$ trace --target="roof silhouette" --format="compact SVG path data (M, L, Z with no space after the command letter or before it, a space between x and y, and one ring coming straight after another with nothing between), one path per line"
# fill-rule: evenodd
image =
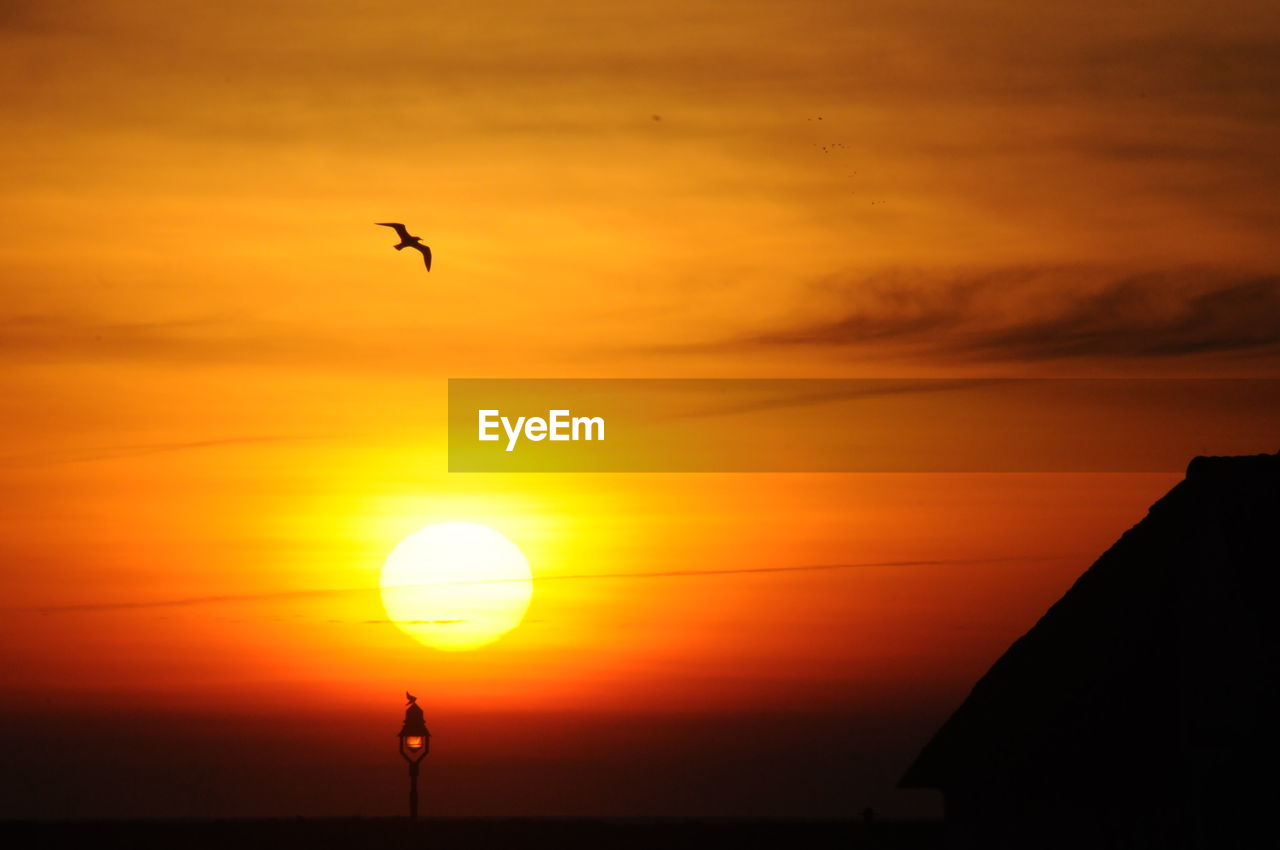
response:
M943 789L951 818L953 798L972 811L975 799L1032 800L1044 788L1043 799L1107 795L1109 787L1135 811L1146 787L1165 818L1176 818L1184 794L1196 797L1186 805L1214 808L1221 799L1240 801L1241 787L1269 782L1276 768L1280 698L1280 462L1279 454L1238 457L1199 457L1190 462L1185 479L1150 508L1148 514L1106 551L1038 622L1000 657L925 747L900 781L903 787ZM989 788L1011 789L982 797Z

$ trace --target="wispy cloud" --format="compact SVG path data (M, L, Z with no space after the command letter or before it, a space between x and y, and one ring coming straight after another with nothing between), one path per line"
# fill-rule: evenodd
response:
M449 625L466 623L469 620L463 619L409 620L372 619L361 621L362 624L369 625Z
M809 572L825 572L873 568L917 567L984 564L1014 561L1036 561L1057 560L1065 556L1010 556L994 558L910 560L762 567L566 574L536 577L534 583L601 580L694 578ZM145 609L186 607L249 602L263 602L299 599L350 596L380 593L382 588L368 586L356 588L305 590L242 594L229 594L161 600L148 600L22 607L6 609L12 612L51 614L82 613ZM508 578L494 579L479 578L463 581L447 581L395 586L388 589L408 589L435 586L506 584L525 580Z
M834 379L796 380L764 380L753 384L770 389L782 389L786 391L760 394L751 399L679 414L678 418L686 419L721 416L728 416L772 410L807 407L838 402L917 394L968 390L1004 382L1008 379L971 379L921 379L896 381L887 379L849 380Z
M323 438L314 436L286 435L259 435L188 441L106 446L95 446L0 457L0 468L16 468L99 461L155 454L268 443L273 443Z
M720 347L734 349L799 347L838 348L893 345L905 350L972 360L1008 360L1172 358L1196 355L1269 354L1280 351L1280 274L1232 274L1211 270L1187 269L1163 272L1123 273L1078 268L1010 269L967 274L903 274L823 283L814 296L835 301L833 318L798 322L723 342Z
M0 349L10 361L46 363L122 360L161 362L237 362L272 360L300 360L336 345L334 341L317 338L315 334L284 325L235 315L198 316L148 320L122 320L76 312L49 312L9 315L0 319Z

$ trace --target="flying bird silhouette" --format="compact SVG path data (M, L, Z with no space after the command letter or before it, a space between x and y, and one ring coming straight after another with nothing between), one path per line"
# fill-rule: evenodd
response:
M406 690L405 694L408 701L407 704L412 704L416 702L417 698Z
M405 225L401 223L379 222L376 225L390 227L394 229L400 238L400 242L393 247L398 251L408 247L413 248L422 253L427 271L431 270L432 255L429 246L422 244L421 239L408 233Z

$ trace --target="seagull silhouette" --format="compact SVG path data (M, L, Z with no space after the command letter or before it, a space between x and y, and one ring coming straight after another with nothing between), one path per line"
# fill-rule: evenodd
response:
M381 222L374 224L393 228L399 236L401 241L393 247L398 251L408 247L416 249L422 253L427 271L431 270L432 255L429 246L422 244L421 239L408 233L405 225L401 223Z

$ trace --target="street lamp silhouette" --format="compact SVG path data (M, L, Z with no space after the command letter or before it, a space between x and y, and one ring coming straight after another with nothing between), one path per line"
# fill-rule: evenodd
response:
M416 697L406 691L407 705L403 726L398 734L400 754L408 764L410 782L409 803L410 818L416 820L418 805L418 789L417 784L420 763L429 751L430 741L430 733L425 724L423 711L416 703Z

